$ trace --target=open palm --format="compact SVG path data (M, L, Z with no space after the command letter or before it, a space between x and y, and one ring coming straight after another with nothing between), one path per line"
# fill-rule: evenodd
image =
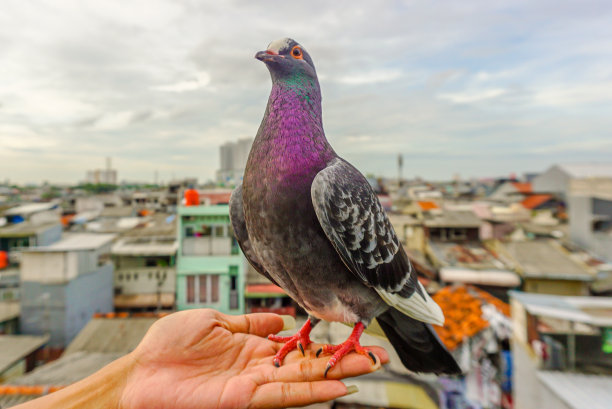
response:
M274 314L255 314L236 316L228 316L213 310L202 309L179 312L155 322L141 343L131 354L135 362L135 367L128 378L121 400L121 408L233 408L260 407L271 408L304 405L336 398L347 394L346 386L339 379L372 372L388 361L388 356L382 348L371 348L379 358L375 366L368 358L353 353L343 359L328 375L327 380L323 376L328 357L315 358L316 346L308 348L305 358L296 351L289 354L280 368L273 367L272 360L281 345L263 338L269 334L279 332L283 327L283 318Z

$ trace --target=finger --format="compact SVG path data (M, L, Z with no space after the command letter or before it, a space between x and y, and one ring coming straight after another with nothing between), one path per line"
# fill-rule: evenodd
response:
M234 316L217 313L217 318L223 327L234 333L245 333L264 337L270 334L275 334L279 332L283 329L284 323L283 318L277 314L269 313L258 313L243 315L238 315Z
M342 382L333 380L328 381L287 383L278 382L265 384L257 388L251 400L251 406L255 408L281 408L308 405L310 404L324 402L343 396L347 394L347 388Z
M382 364L385 364L389 362L389 356L387 352L383 347L375 346L364 346L369 350L373 352L377 356L377 361L381 361ZM328 360L331 356L331 354L322 354L316 357L316 353L324 344L319 344L311 343L307 348L306 357L312 359L319 358L323 358L327 357ZM303 358L300 353L291 353L287 355L284 361L287 365L288 364L301 361Z
M326 379L324 375L330 356L322 356L315 359L312 356L296 360L285 360L285 363L280 368L268 367L263 372L264 379L263 382L305 382L318 381ZM340 379L350 377L354 377L373 372L379 369L383 363L388 362L388 355L384 349L372 347L371 350L377 357L375 365L369 357L353 352L343 357L328 373L327 379Z

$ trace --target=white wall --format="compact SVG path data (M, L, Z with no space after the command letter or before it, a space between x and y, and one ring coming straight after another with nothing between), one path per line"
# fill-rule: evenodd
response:
M535 177L532 182L532 190L536 193L556 193L562 195L564 198L568 190L568 185L570 178L568 174L555 165L543 173Z
M20 266L21 272L21 281L34 281L45 282L64 281L70 279L68 271L68 261L63 252L24 252L21 256L21 262Z

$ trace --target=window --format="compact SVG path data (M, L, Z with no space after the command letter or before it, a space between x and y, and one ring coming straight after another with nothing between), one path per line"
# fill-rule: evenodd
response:
M219 276L217 275L211 275L213 276L209 276L211 280L211 303L215 303L219 302Z
M215 226L214 229L214 233L215 237L225 237L224 226Z
M199 278L199 302L202 303L206 303L208 298L207 295L207 286L208 276L206 275L200 275Z
M217 303L220 301L219 290L219 275L211 274L204 274L200 275L192 275L186 276L186 297L186 302L192 304L206 304Z
M157 260L153 258L147 258L145 261L145 266L148 267L156 267L157 265Z
M187 288L186 295L187 295L186 299L187 303L195 303L195 276L187 276L186 279Z
M212 230L210 226L206 225L202 225L201 227L200 236L203 237L207 237L211 236L211 234Z

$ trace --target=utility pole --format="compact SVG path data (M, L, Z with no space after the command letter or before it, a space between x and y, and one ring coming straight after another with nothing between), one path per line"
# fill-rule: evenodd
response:
M398 160L397 158L398 168L398 189L401 188L402 182L402 174L403 162L403 158L402 154L398 154Z

